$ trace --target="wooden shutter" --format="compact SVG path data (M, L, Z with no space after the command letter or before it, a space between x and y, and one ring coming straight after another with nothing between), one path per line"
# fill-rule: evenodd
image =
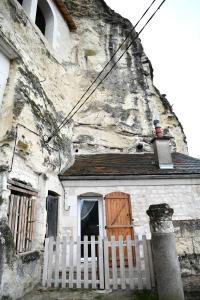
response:
M120 235L123 237L123 241L124 239L125 241L127 236L131 236L131 239L134 239L134 233L132 223L132 215L131 210L130 197L128 194L120 192L114 192L109 194L105 197L106 219L106 226L107 236L109 240L111 240L111 236L114 236L116 241ZM126 260L128 264L127 250L126 247L124 252L125 258L125 262ZM119 249L117 249L117 263L119 266ZM111 259L111 252L109 255ZM133 250L133 256L134 254L134 248Z
M25 194L17 193L12 192L10 196L8 216L8 221L13 237L16 250L16 253L26 252L31 250L33 238L34 231L35 213L35 199Z
M51 236L55 237L57 236L57 232L58 214L58 196L54 196L50 195L47 198L47 237L51 237Z
M130 199L129 195L121 192L115 192L110 194L106 195L105 199L106 215L106 223L107 235L109 239L113 236L115 236L117 240L119 235L122 235L125 240L127 235L129 235L133 238L132 216L131 210Z

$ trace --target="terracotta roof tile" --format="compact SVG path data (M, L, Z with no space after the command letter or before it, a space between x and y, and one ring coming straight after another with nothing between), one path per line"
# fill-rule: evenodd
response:
M77 177L82 176L104 176L135 175L167 175L174 174L172 175L185 174L200 174L200 160L180 153L174 153L172 154L174 166L174 169L159 169L154 159L153 153L137 154L118 154L105 154L83 155L76 155L74 164L70 168L60 175L61 178L69 176Z

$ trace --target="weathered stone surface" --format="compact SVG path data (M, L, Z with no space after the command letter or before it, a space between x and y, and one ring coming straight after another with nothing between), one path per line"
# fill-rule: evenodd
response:
M175 227L176 239L177 251L178 253L181 270L184 286L186 293L186 299L199 299L200 293L200 234L200 219L194 220L177 220L173 222Z
M49 190L61 196L61 207L64 207L63 190L57 175L66 166L72 164L75 148L80 153L119 152L136 152L138 144L144 145L142 151L152 151L150 143L153 132L153 118L159 116L165 133L174 136L172 143L173 149L186 153L187 147L182 127L166 97L159 92L153 85L153 70L150 62L144 52L140 39L136 40L114 70L84 106L50 143L46 143L47 139L61 123L106 63L123 40L132 26L130 22L108 8L103 0L69 0L65 2L70 13L75 20L78 30L70 33L66 30L67 41L61 47L52 44L46 39L34 23L30 21L26 12L16 0L2 0L0 4L0 33L1 43L16 54L10 60L10 70L0 112L0 170L4 175L0 175L0 218L7 218L10 191L7 187L7 179L15 178L20 181L29 184L38 191L35 228L34 249L43 249L46 226L46 199ZM18 257L11 273L9 265L4 266L8 275L4 279L2 289L5 296L22 293L29 290L32 286L38 282L41 264L39 257L27 264ZM70 219L68 211L64 211L59 226L60 234L64 227L76 232L77 218L75 214ZM61 36L66 25L56 8L52 4L54 16L61 17L62 24L58 22L59 26L55 27L56 37ZM148 198L145 205L152 203L156 188L152 187L151 191L147 190ZM172 202L183 192L178 190L174 197L169 198ZM9 291L8 286L11 280L14 286ZM163 192L163 201L166 201L166 192ZM138 209L139 214L144 214L145 210ZM147 222L143 215L140 220ZM137 201L136 205L144 205ZM136 35L134 32L130 40ZM19 282L15 281L18 275Z
M174 230L172 222L172 216L174 212L174 210L167 204L163 203L163 204L154 205L150 205L149 209L147 211L148 216L150 217L150 221L151 233L169 233L174 232Z
M59 148L61 155L49 148L43 140L53 132L110 58L132 27L131 23L110 9L103 0L75 1L66 1L66 5L70 13L77 23L77 31L72 33L68 51L71 53L68 60L62 61L38 30L29 21L26 14L19 4L12 0L9 0L7 4L1 3L1 34L21 57L13 68L15 74L13 78L14 96L8 93L10 106L6 108L5 103L9 103L6 97L3 104L4 116L12 106L12 118L4 118L1 134L2 144L6 140L7 148L1 147L0 161L5 162L6 155L8 164L11 160L15 136L25 136L29 147L29 151L22 153L17 145L16 151L24 159L29 167L36 172L59 171L60 165L63 166L71 160L71 145L81 153L96 152L136 152L138 143L144 144L143 151L152 151L150 144L153 131L152 125L155 115L160 117L164 131L174 136L173 147L182 152L187 152L183 130L168 101L153 85L153 70L150 62L143 50L140 40L136 40L114 70L75 117L73 121L65 127L59 137L53 140L54 148ZM40 137L21 128L16 132L13 121L21 123L33 131L38 133ZM130 40L136 35L134 31ZM8 132L14 132L11 137Z
M180 267L177 256L176 248L176 244L172 221L172 217L174 210L167 204L162 204L150 205L147 213L150 218L150 227L152 235L152 243L153 263L155 272L155 276L157 284L159 299L168 300L184 300L183 287L181 277Z
M83 125L87 126L87 133L96 138L90 148L90 143L78 146L75 139L75 145L80 148L82 152L91 152L102 151L102 147L118 151L118 148L122 147L122 151L136 152L135 141L139 139L140 142L149 143L152 135L152 121L156 114L160 115L162 125L165 133L175 136L178 128L182 130L181 126L173 112L171 106L166 98L166 95L162 95L153 85L153 70L150 62L143 50L140 40L138 38L100 88L101 95L97 92L94 98L83 109L79 114L75 126L76 127L75 136L84 129ZM75 35L76 46L79 50L79 65L81 60L84 65L85 73L93 78L109 59L120 44L132 26L128 20L123 18L108 7L105 2L101 0L75 1L70 0L65 2L68 9L74 18L77 24L77 31ZM112 147L113 138L109 138L109 142L105 143L106 137L112 131L118 139L118 147ZM186 152L183 145L179 149L179 142L176 138L172 145L180 151ZM84 53L85 57L80 57L80 48ZM87 56L89 48L94 56ZM124 144L120 139L121 134L126 142ZM181 132L182 140L185 140ZM130 39L135 35L135 31ZM83 61L86 56L86 62Z

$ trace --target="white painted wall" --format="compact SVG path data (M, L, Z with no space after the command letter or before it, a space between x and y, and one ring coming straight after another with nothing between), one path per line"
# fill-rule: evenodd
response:
M0 108L1 108L3 97L7 81L9 73L10 63L9 59L0 51Z
M70 33L69 28L66 22L58 9L55 4L52 0L47 0L52 10L54 17L54 30L52 46L56 51L59 56L64 60L68 61L70 57L69 56L71 52L71 48L72 46Z
M68 61L70 57L71 49L71 42L70 31L67 24L62 15L55 4L53 0L24 0L22 5L27 14L32 22L35 23L36 14L37 8L37 4L39 3L41 9L44 14L46 22L46 28L45 37L49 43L55 51L57 56L61 59Z
M65 235L66 230L70 229L71 233L76 236L78 232L78 222L77 218L78 208L78 196L87 192L93 192L98 193L104 196L109 193L118 191L130 194L132 209L132 215L134 219L133 223L135 232L140 235L145 234L150 235L149 224L149 219L146 213L146 211L151 204L168 203L174 210L173 220L178 220L199 219L200 203L200 179L162 179L160 180L105 180L65 181L64 183L65 189L68 195L68 202L70 207L69 211L63 211L60 230L60 235Z

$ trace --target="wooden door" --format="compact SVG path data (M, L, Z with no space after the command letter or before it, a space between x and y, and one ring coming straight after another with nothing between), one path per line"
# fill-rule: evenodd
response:
M58 196L48 195L47 200L47 230L46 237L51 237L52 235L55 239L57 235L57 231L58 215Z
M132 223L132 215L131 210L130 197L128 194L120 192L115 192L108 194L105 198L106 220L106 226L107 236L109 240L111 240L111 236L115 236L115 240L118 240L119 235L123 236L123 240L125 240L127 236L131 236L131 239L134 239L134 235ZM124 253L125 257L125 261L127 261L128 260L127 255L127 251L126 247ZM119 265L119 252L117 248L117 265ZM133 256L134 254L134 248L133 250ZM111 260L111 253L110 255L109 254Z

